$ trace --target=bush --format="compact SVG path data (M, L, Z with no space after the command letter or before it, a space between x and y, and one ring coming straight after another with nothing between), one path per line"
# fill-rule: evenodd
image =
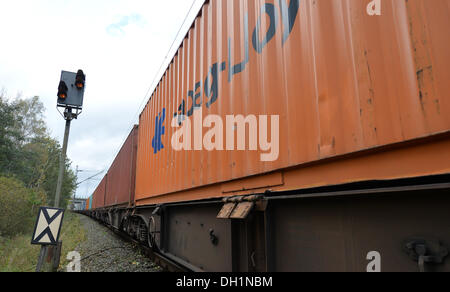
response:
M21 182L12 178L0 177L0 236L9 237L26 233L32 231L33 224L36 219L38 209L37 205L41 202L42 193L25 188Z

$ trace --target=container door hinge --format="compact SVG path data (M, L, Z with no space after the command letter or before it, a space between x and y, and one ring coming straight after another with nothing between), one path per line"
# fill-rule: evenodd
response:
M260 195L252 195L248 196L242 196L226 198L222 201L225 203L217 217L219 219L238 219L242 220L247 218L250 213L254 210L260 211L264 211L267 207L267 201L264 196Z
M411 259L418 263L420 272L426 272L426 264L442 264L445 260L449 253L447 248L438 240L430 240L419 238L414 238L406 241L404 249Z

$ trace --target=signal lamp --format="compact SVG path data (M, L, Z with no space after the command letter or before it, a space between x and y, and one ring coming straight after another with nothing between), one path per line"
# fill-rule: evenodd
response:
M66 99L68 94L68 88L65 82L61 80L58 89L58 98L62 99Z
M78 70L76 77L75 86L79 89L83 89L85 85L85 76L83 71L82 70Z

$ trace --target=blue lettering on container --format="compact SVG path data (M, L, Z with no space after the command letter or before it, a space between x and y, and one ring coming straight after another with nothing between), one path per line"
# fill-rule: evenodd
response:
M152 146L154 150L154 154L156 154L165 148L162 142L162 136L165 135L165 130L164 123L166 116L166 109L164 108L162 112L156 117L155 122L155 132L154 137L152 141Z

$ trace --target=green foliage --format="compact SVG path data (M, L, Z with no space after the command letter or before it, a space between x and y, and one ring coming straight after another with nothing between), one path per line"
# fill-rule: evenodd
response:
M18 109L16 105L10 104L7 101L1 94L0 97L0 173L6 173L8 174L13 172L15 167L15 161L17 153L17 146L23 142L24 138L21 133L20 130L22 123L21 117L17 115Z
M9 102L0 92L0 177L7 177L13 179L7 182L3 178L4 189L0 189L0 199L4 198L11 208L16 208L21 205L15 216L25 219L25 214L34 218L35 206L42 205L53 206L59 169L59 161L62 150L58 142L49 136L47 127L44 120L44 106L37 96L27 100L19 98ZM65 207L76 188L76 175L71 169L70 161L66 159L66 163L61 200L61 207ZM3 222L11 222L2 214L9 214L16 211L7 209L9 213L0 213L0 232L6 234L3 229ZM23 226L28 226L28 221L24 219ZM6 208L2 203L0 210ZM8 191L7 195L2 193ZM24 212L25 209L31 212Z
M40 137L32 140L22 148L21 167L21 172L16 176L29 187L43 189L48 195L49 199L47 203L52 206L54 202L54 195L56 192L57 179L59 174L59 161L61 154L61 148L56 141L48 137ZM66 205L76 187L76 178L75 174L71 169L70 161L66 160L66 164L62 192L62 202Z
M36 268L40 246L36 246L30 245L31 235L19 235L12 238L0 238L0 272L33 272ZM64 271L68 263L66 259L69 252L76 250L79 245L86 240L86 233L83 227L79 216L68 212L66 212L64 219L60 240L63 240L63 247L61 257L60 271Z
M21 119L21 126L19 130L21 134L25 139L25 141L32 141L34 138L45 137L49 134L44 120L44 113L45 109L44 106L38 97L36 96L26 100L18 98L13 102L13 105L17 110Z
M37 214L38 206L44 202L45 202L45 196L42 192L38 192L25 188L21 182L10 178L0 177L0 230L1 236L13 236L13 235L26 233L31 231L34 219Z
M75 213L66 212L65 215L62 229L62 233L60 239L63 243L61 261L60 266L60 270L65 270L65 267L70 263L67 259L67 255L71 252L77 250L80 244L87 239L87 235L80 218L81 215L73 214Z
M31 235L19 235L12 238L0 238L0 273L5 272L34 272L36 268L37 262L40 246L35 246L30 244Z

